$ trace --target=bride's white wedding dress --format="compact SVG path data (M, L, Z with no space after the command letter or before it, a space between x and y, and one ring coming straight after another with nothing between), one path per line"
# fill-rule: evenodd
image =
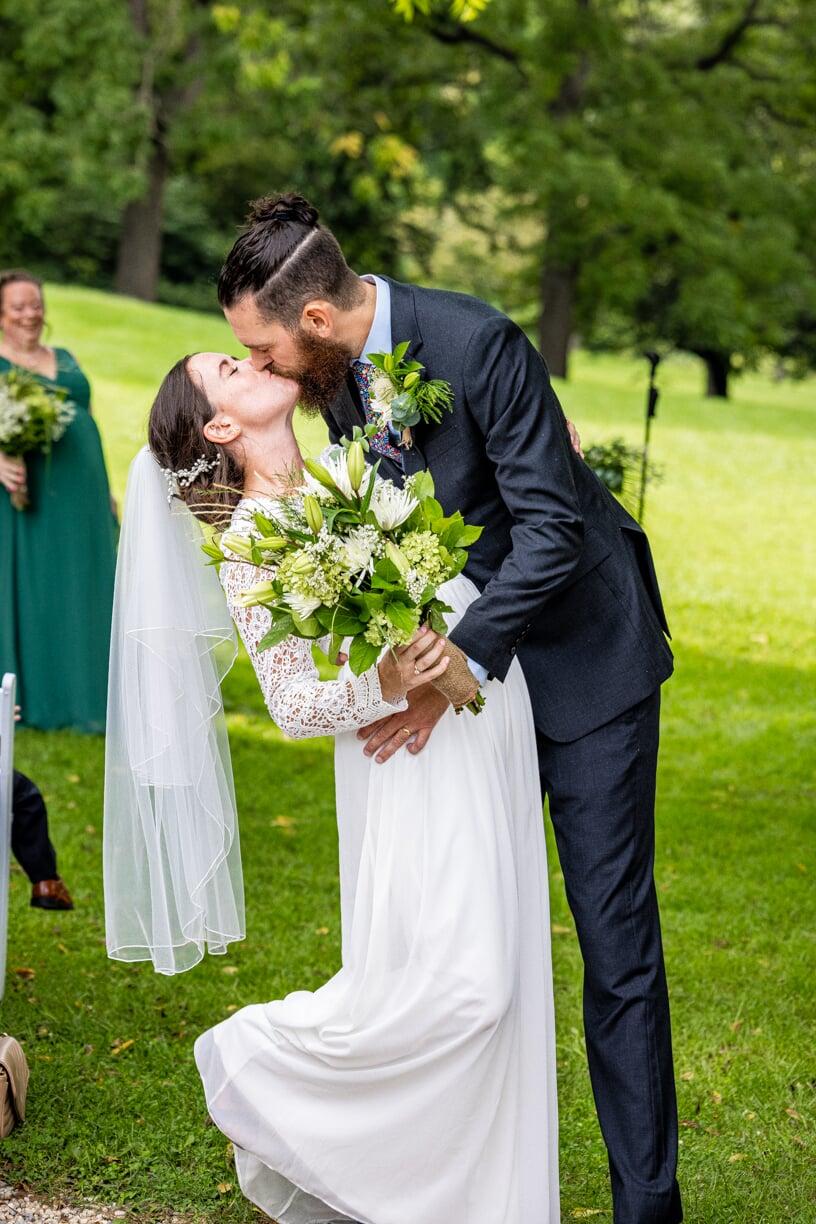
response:
M244 1194L281 1224L324 1224L351 1219L366 1224L556 1224L560 1220L555 1055L547 871L533 722L522 670L514 663L504 684L489 682L485 710L477 717L447 711L422 753L399 752L383 766L365 757L355 729L399 709L383 701L376 671L321 683L307 643L292 638L261 654L255 647L266 629L268 612L240 607L236 596L258 579L248 566L222 565L222 581L273 718L294 737L334 734L342 919L342 969L316 992L294 991L284 999L247 1006L198 1037L194 1052L212 1119L235 1144L236 1171ZM442 589L454 622L479 592L462 576ZM244 500L235 512L233 530L249 530L253 505Z

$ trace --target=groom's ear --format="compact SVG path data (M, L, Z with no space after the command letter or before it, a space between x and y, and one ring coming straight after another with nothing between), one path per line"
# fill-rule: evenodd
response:
M202 431L206 439L216 445L227 445L237 440L241 432L240 428L229 416L218 416L205 423Z
M332 337L336 330L337 307L324 299L314 299L304 304L300 321L302 328L311 334L324 339Z

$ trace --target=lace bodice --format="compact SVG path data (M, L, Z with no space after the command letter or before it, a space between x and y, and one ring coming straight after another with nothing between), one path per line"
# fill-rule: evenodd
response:
M292 636L270 649L259 651L258 644L269 628L270 614L264 607L244 608L238 601L239 594L272 575L234 558L221 565L220 576L231 614L240 632L259 682L270 715L282 731L294 738L317 737L355 729L407 708L405 699L393 704L383 698L376 665L360 676L321 682L312 655L310 642ZM230 530L246 535L253 533L253 514L258 511L268 513L271 499L245 498L236 506Z

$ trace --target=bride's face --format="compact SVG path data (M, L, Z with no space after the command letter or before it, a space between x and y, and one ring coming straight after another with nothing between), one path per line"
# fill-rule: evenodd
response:
M226 354L206 352L194 355L187 363L188 376L200 386L214 410L215 418L228 418L240 432L251 432L255 428L266 427L277 418L291 413L297 404L300 391L298 383L264 369L255 369L249 359L238 360Z

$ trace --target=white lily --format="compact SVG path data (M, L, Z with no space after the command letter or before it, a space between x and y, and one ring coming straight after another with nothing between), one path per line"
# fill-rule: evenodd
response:
M370 506L380 528L386 531L392 530L407 520L419 504L409 493L386 480L378 480L375 485Z

